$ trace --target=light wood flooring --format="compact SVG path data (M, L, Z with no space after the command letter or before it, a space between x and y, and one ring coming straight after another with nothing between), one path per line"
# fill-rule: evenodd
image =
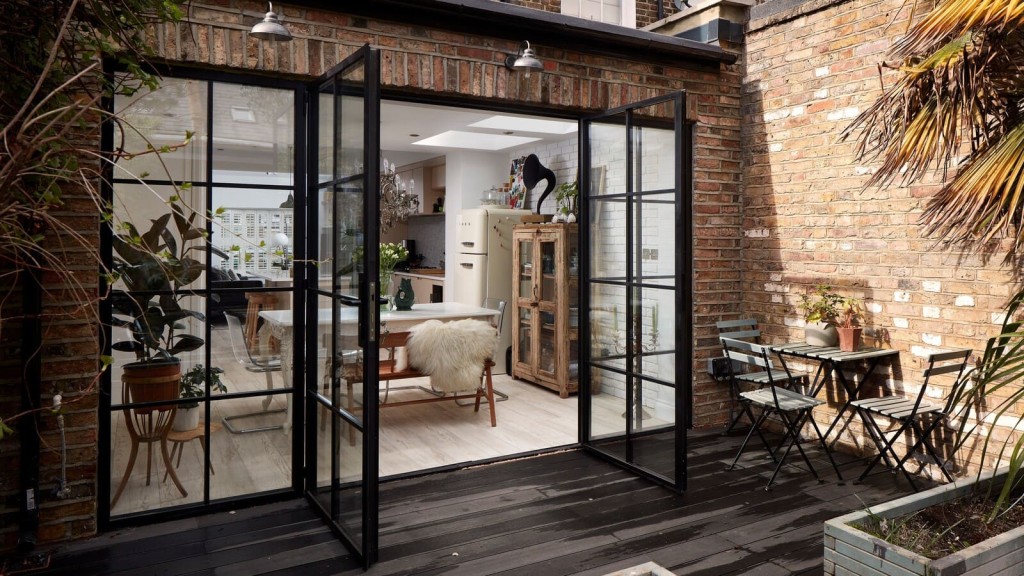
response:
M472 462L577 443L578 397L563 399L550 390L503 375L494 376L494 387L510 396L508 400L496 403L497 427L490 427L487 404L483 402L480 411L446 402L388 408L381 411L379 472L382 477L449 465ZM292 435L280 429L240 434L231 433L225 428L212 432L209 443L214 474L210 478L210 499L216 499L286 488L290 485L292 458ZM147 445L140 446L138 458L122 496L110 512L113 516L203 501L203 453L199 441L184 443L177 473L188 494L183 497L169 478L165 481L165 468L158 444L153 444L151 476L147 484ZM213 364L225 370L222 378L230 393L266 390L265 374L248 372L232 357L224 330L214 330ZM131 443L121 412L111 414L111 450L110 491L113 496L126 469ZM211 403L212 422L220 423L225 416L262 411L264 397L218 399ZM595 418L624 429L623 400L599 394L595 398ZM359 451L350 445L346 434L341 443L342 475L351 479L360 467ZM286 418L280 411L234 422L237 428L279 424ZM392 391L392 401L427 394L420 390ZM275 395L269 406L270 410L286 408L286 395ZM325 451L329 445L329 428L318 433L320 448ZM274 372L271 380L276 391L282 386L281 372ZM320 463L321 478L326 475L329 460L325 456ZM427 381L402 381L403 386L428 385ZM119 387L115 385L113 403L119 403Z

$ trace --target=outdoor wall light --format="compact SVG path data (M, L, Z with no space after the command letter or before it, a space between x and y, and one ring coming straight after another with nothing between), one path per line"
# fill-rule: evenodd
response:
M250 35L260 40L277 41L292 41L292 36L288 29L283 25L275 12L273 12L272 3L268 2L268 11L263 20L255 24L251 30Z
M530 76L531 71L536 70L543 70L543 64L535 55L528 41L522 41L516 54L506 56L505 65L509 70L519 70L525 72L526 77Z

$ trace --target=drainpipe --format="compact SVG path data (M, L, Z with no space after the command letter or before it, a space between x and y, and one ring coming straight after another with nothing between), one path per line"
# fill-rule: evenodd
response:
M41 363L40 359L42 339L41 332L42 290L36 270L22 269L24 318L21 349L24 367L22 391L22 409L29 412L19 421L20 451L20 477L23 496L21 504L17 550L24 555L31 552L36 545L39 520L38 497L40 450L37 410L40 406Z
M661 0L657 2L657 10L656 21L660 21L665 18L664 3L667 0Z

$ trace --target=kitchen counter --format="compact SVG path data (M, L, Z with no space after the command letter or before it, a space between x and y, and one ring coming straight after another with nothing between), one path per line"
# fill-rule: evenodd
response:
M414 268L408 271L395 271L394 275L402 275L414 278L422 278L434 280L435 279L444 280L445 274L445 270L441 268L433 269Z
M411 269L415 271L397 271L393 273L393 285L396 286L401 278L409 278L411 281L411 286L414 293L416 303L429 303L436 287L443 288L445 278L443 269L437 269L436 274L433 269Z

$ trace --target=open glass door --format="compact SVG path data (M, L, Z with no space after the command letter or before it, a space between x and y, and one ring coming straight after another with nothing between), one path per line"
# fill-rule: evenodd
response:
M306 496L367 567L377 559L378 424L377 419L377 371L368 369L377 366L378 280L379 90L379 52L366 46L330 71L312 93L310 104L310 196L307 205L307 247L312 261L306 267L308 280L306 294Z
M685 93L679 93L612 110L581 122L581 170L582 210L581 249L584 274L581 289L582 309L587 311L581 324L581 349L581 439L584 446L630 469L680 491L686 489L686 428L689 424L692 335L691 205L692 141L689 130L684 131Z

